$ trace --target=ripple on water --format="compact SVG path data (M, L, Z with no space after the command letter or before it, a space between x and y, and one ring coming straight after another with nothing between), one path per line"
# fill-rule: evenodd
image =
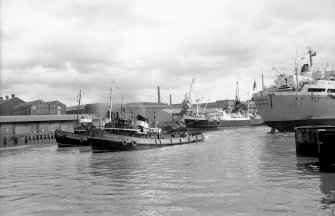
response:
M4 150L0 152L1 171L0 200L0 210L5 215L196 215L330 215L335 198L334 173L321 173L315 159L295 156L294 134L267 134L269 129L264 127L217 130L206 134L207 138L205 142L150 150L92 154L88 148L66 148L58 149L56 145L36 146Z

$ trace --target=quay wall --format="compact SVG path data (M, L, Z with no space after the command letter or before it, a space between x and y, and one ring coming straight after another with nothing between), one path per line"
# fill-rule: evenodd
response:
M45 123L45 122L41 123L39 122L19 123L4 123L6 124L1 123L0 126L0 133L2 136L9 135L29 134L42 133L54 133L54 131L58 128L62 130L69 131L73 131L74 127L75 121L69 121L63 122L59 121L61 122L49 122Z
M5 147L24 144L41 143L50 142L54 142L54 133L57 128L66 131L73 131L75 124L77 121L76 115L59 115L57 116L47 115L45 116L0 116L0 148ZM94 126L99 126L100 122L99 118L95 116L90 115L92 118ZM80 115L83 116L88 116L86 115Z

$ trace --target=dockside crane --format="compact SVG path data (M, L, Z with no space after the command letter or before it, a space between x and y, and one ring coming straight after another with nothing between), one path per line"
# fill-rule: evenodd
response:
M192 105L192 96L193 88L195 80L195 78L192 78L192 81L189 89L187 93L186 92L182 103L182 114L186 114L191 111Z

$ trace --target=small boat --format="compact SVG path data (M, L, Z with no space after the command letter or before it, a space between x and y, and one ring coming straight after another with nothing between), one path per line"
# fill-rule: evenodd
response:
M100 152L119 151L153 148L169 146L178 145L197 142L201 141L205 139L204 135L200 133L189 134L188 132L184 132L164 133L161 128L150 128L144 117L138 115L135 123L129 121L129 118L126 120L120 118L116 119L110 124L105 126L104 130L96 129L91 130L89 135L88 140L94 153ZM128 123L124 123L125 120Z
M92 118L82 116L75 127L73 132L68 131L64 131L57 128L55 132L55 138L58 144L58 147L66 147L85 146L89 146L89 143L87 139L89 135L90 131L90 130L94 128L94 126L92 122Z

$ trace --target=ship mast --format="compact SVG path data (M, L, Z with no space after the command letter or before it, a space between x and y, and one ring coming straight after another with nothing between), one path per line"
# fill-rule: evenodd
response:
M295 64L295 68L296 82L296 86L295 91L298 92L298 70L297 55L297 47L296 49Z
M308 51L311 68L313 65L313 56L316 56L316 52L311 49L311 47L308 47Z
M263 71L263 67L261 68L262 74L261 78L262 76L262 91L264 91L264 82Z
M81 98L81 88L80 90L78 99L78 103L77 116L77 124L79 120L79 113Z
M110 97L110 112L109 121L111 124L112 120L112 105L113 93L115 81L115 77L114 80L111 81Z

